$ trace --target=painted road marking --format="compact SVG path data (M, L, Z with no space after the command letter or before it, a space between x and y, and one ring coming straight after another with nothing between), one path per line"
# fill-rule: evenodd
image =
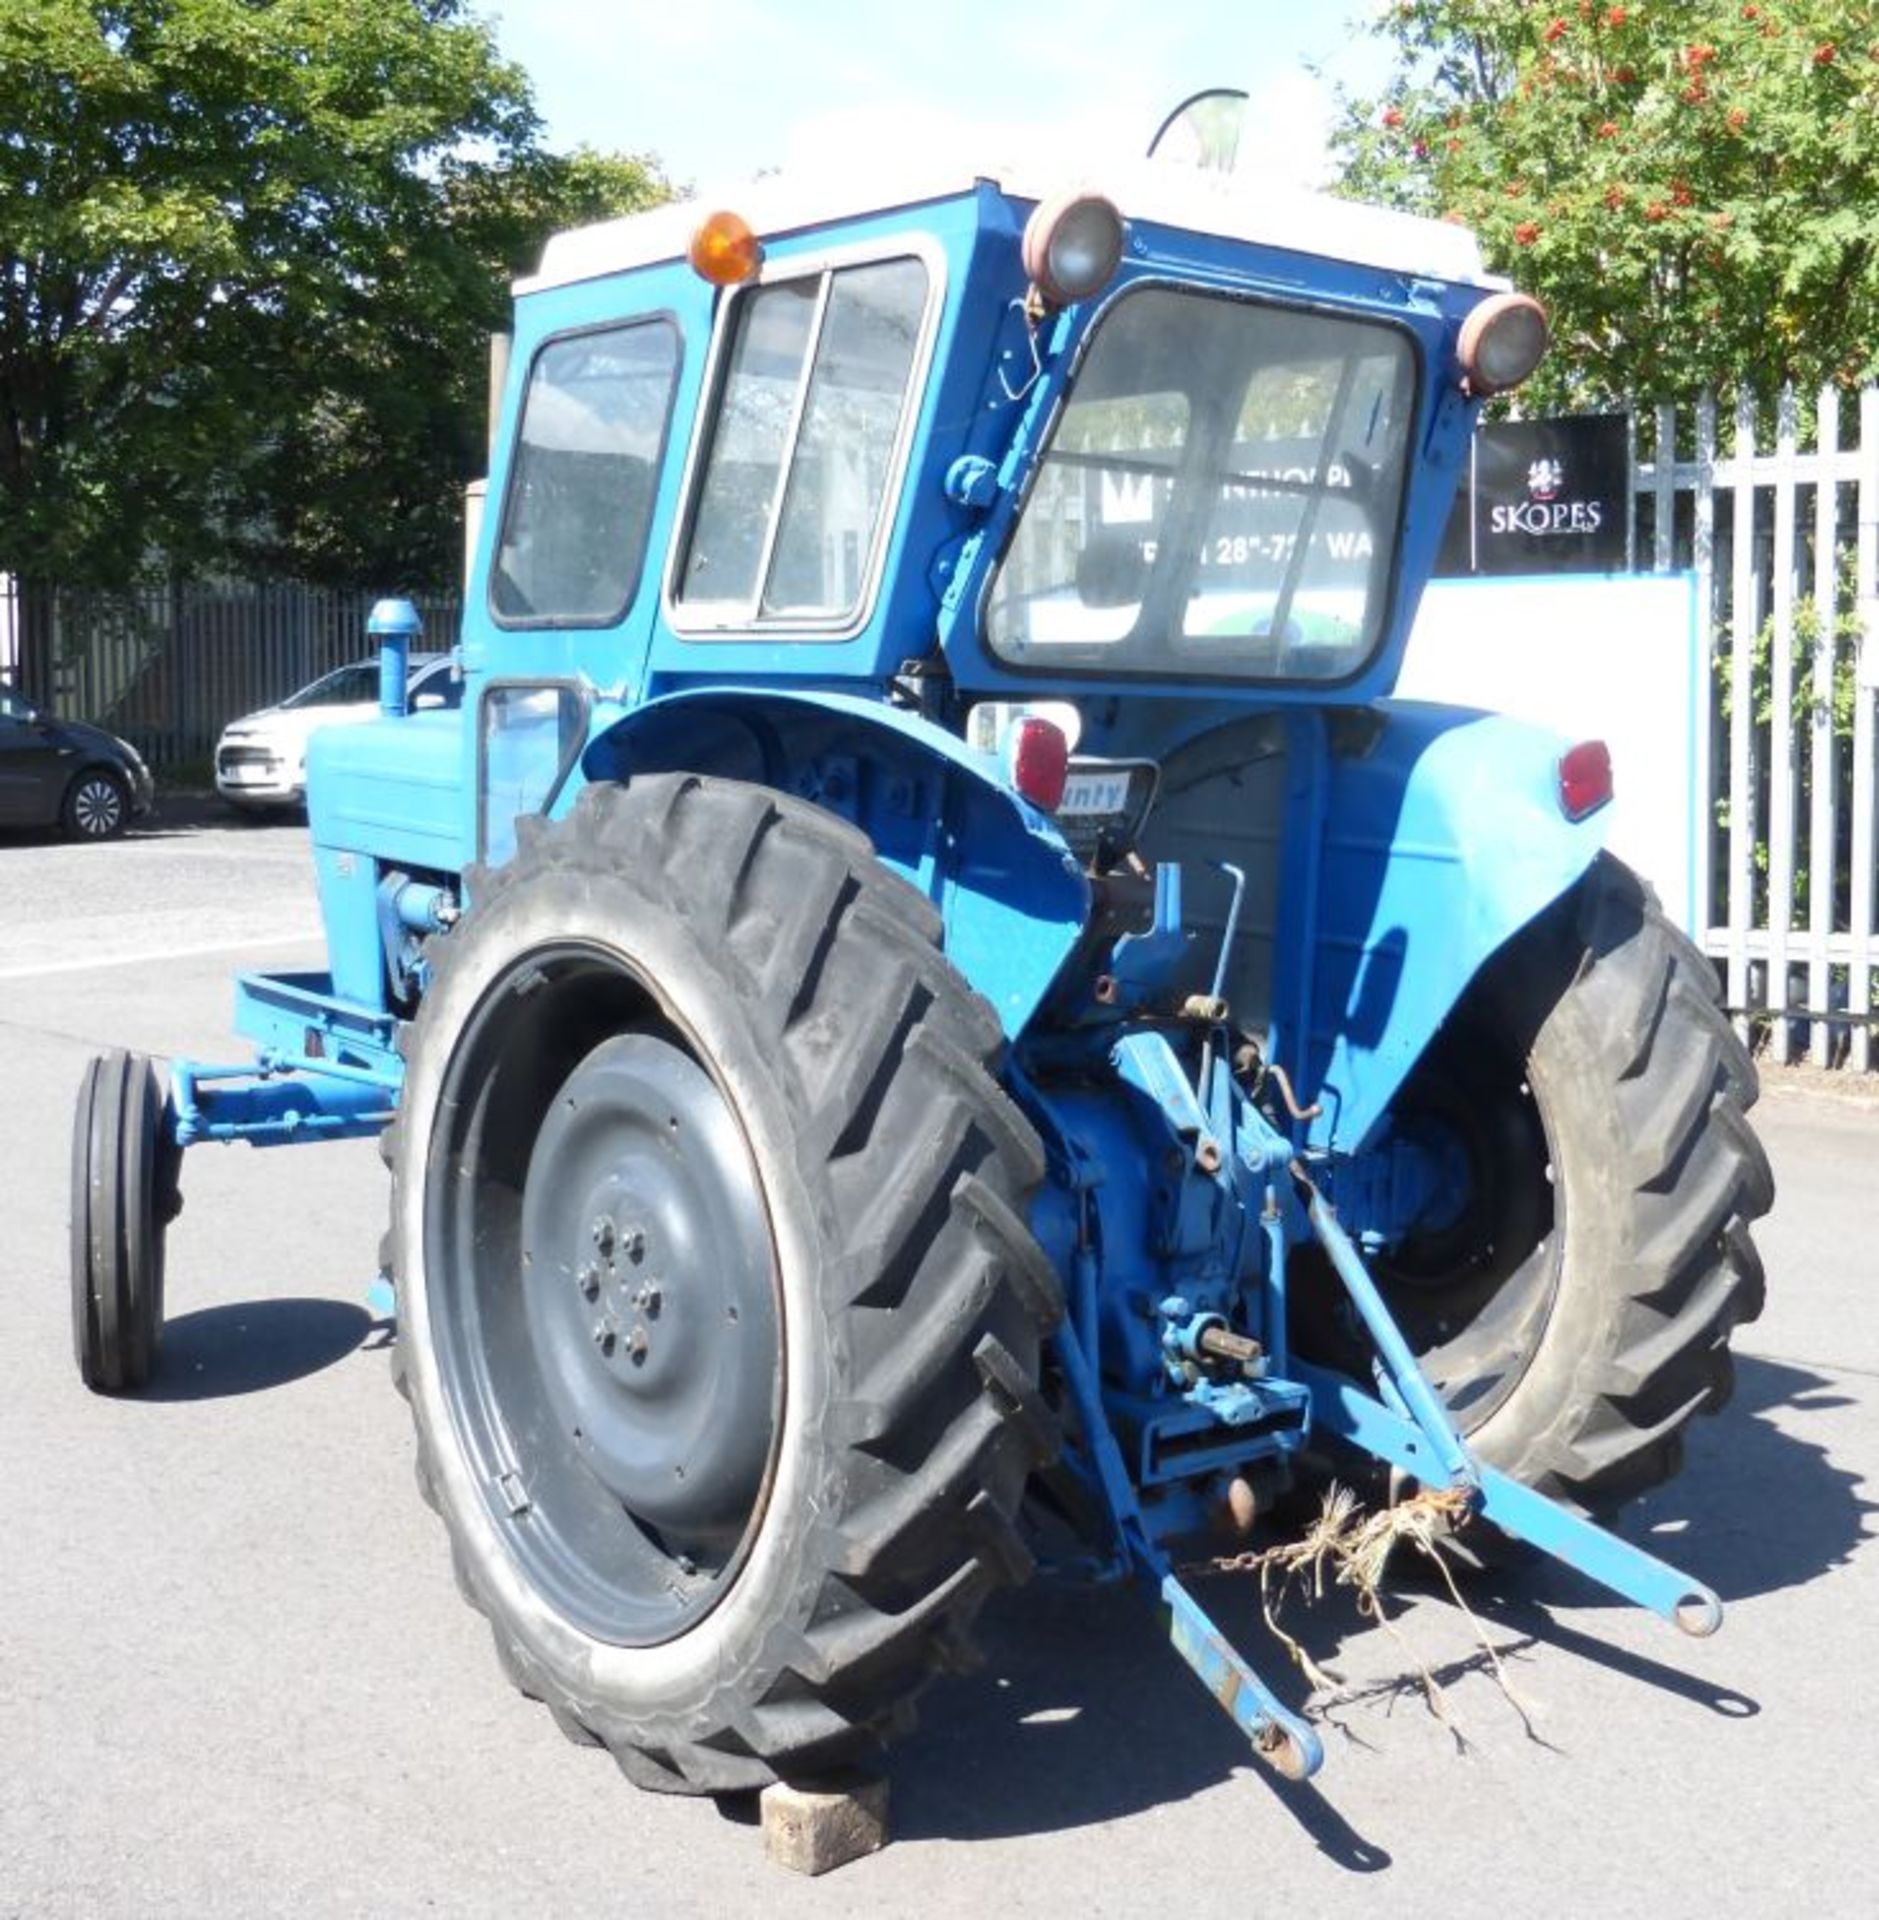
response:
M0 966L0 981L12 981L241 952L271 951L278 948L294 948L323 943L323 935L317 932L282 936L275 934L244 939L144 951L105 958L73 959L27 966Z

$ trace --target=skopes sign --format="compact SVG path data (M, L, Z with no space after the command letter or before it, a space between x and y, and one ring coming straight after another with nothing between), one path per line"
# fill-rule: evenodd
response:
M1613 572L1627 565L1627 515L1629 488L1626 423L1622 415L1589 415L1483 425L1473 439L1469 472L1457 497L1437 567L1438 574L1506 576L1553 572Z

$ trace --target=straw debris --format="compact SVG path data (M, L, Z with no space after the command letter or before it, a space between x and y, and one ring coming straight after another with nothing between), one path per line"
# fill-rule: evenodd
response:
M1465 1751L1468 1744L1435 1673L1417 1654L1385 1605L1383 1582L1391 1556L1404 1543L1435 1567L1451 1599L1473 1628L1486 1663L1531 1738L1537 1738L1531 1707L1514 1685L1498 1650L1463 1596L1439 1542L1470 1518L1469 1494L1463 1489L1421 1490L1383 1509L1366 1513L1352 1490L1334 1482L1326 1491L1319 1516L1297 1540L1212 1562L1214 1571L1258 1571L1265 1624L1323 1700L1314 1703L1314 1711L1327 1718L1332 1707L1358 1697L1281 1625L1279 1615L1288 1597L1301 1591L1309 1603L1321 1602L1329 1586L1351 1589L1360 1613L1386 1630L1401 1648L1429 1710Z

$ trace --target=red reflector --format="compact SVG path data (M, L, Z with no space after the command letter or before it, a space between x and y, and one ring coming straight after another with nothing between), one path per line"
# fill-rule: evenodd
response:
M1054 812L1062 802L1067 778L1069 747L1066 733L1051 720L1027 715L1012 726L1006 738L1006 755L1009 778L1019 793L1044 812Z
M1575 822L1584 818L1613 798L1614 784L1610 751L1602 740L1580 742L1562 755L1558 763L1559 801L1566 818Z

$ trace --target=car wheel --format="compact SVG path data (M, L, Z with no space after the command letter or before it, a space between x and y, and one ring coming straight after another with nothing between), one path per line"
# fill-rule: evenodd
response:
M129 817L128 795L123 781L107 768L89 768L80 773L69 788L62 808L61 821L64 832L72 839L103 840L115 837L123 832Z

